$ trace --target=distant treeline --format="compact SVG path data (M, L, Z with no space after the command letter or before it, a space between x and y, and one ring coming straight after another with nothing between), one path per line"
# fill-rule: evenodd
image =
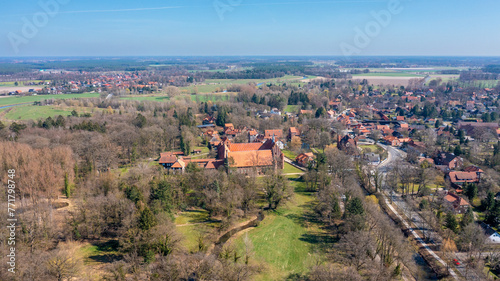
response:
M466 72L462 72L460 75L460 80L464 81L479 80L498 80L500 75L496 73L487 73L479 71L468 71Z
M485 72L494 73L500 74L500 65L488 65L483 68L484 73Z
M459 70L443 70L439 71L439 74L445 74L454 75L458 75L462 72Z
M335 62L336 64L344 67L353 68L384 68L389 67L406 68L418 66L433 66L456 67L461 67L465 66L470 67L482 67L488 64L500 64L500 59L497 57L422 57L418 56L394 57L385 57L383 56L369 57L359 56L361 57L342 58Z
M241 71L217 72L200 72L196 75L207 79L264 79L277 78L282 77L286 75L304 75L307 67L312 65L312 62L302 62L293 62L271 63L250 63L242 65L245 67L251 67L253 68Z
M137 71L146 70L151 62L142 61L138 61L130 59L74 59L76 60L58 61L32 62L10 63L0 63L0 75L6 75L36 70L49 69L61 69L73 71L85 71L89 72L98 71Z

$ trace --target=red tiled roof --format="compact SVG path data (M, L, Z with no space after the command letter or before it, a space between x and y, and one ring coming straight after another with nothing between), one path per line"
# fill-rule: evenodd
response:
M282 138L282 130L278 129L274 130L265 130L265 138L272 138L274 136L277 138Z
M470 204L465 200L457 195L453 194L454 193L450 193L444 197L444 200L448 201L449 203L456 204L462 206L466 206Z
M232 152L242 151L257 150L262 149L260 148L264 145L261 143L229 143L229 150Z
M169 163L173 163L177 161L177 157L170 152L165 152L167 153L162 153L160 154L160 158L159 162L160 164Z
M467 172L453 171L449 173L449 176L452 183L461 182L473 182L477 181L477 174L474 172Z
M267 166L272 165L273 161L272 156L272 150L256 150L254 151L238 151L234 152L232 151L228 153L228 157L231 158L233 162L231 164L232 167L240 167Z
M170 167L173 168L184 168L185 166L184 160L183 162L181 159L178 159L177 162L176 162Z

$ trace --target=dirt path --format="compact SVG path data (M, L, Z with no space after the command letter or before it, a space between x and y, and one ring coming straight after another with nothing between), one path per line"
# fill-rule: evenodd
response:
M246 230L247 229L252 228L251 223L258 220L259 218L257 215L253 216L248 220L234 225L222 234L218 236L215 243L211 244L212 245L208 248L207 253L208 254L213 252L216 246L221 246L223 245L232 238L239 233ZM234 232L236 230L244 227L247 226L248 224L249 226L245 228L238 231ZM225 240L225 236L230 236L226 238ZM262 218L263 220L263 216L262 214Z

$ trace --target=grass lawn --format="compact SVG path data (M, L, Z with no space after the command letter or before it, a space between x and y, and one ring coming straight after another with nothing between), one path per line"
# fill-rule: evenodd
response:
M54 106L40 106L26 105L24 106L13 107L9 112L5 114L5 119L14 120L36 120L40 118L54 117L59 115L66 116L71 115L72 109L64 109L58 108Z
M20 106L12 107L9 112L5 114L4 118L10 120L36 120L40 118L55 117L59 115L65 116L69 116L74 109L80 114L85 113L89 113L92 111L88 108L61 107L55 106L37 106L28 104ZM96 108L95 110L101 110Z
M284 174L293 173L303 173L303 171L287 163L285 163L283 171Z
M0 98L0 106L4 106L9 105L25 103L32 103L36 101L40 101L48 99L61 99L84 98L92 98L99 97L99 93L84 93L80 94L70 94L52 95L48 95L26 96L19 96Z
M308 220L308 212L314 198L311 194L300 191L303 189L303 183L295 181L296 177L290 177L290 182L295 189L295 194L294 198L276 211L268 212L264 220L255 228L250 230L233 241L238 250L242 253L244 249L244 245L243 238L247 235L252 243L254 254L253 261L261 263L266 267L262 273L254 278L254 280L283 280L291 274L307 272L311 267L321 261L323 257L319 246L332 241L324 230L320 229L319 225Z
M294 113L299 112L297 111L301 108L300 107L299 105L287 105L285 109L285 112L289 112Z
M360 145L359 147L364 150L362 151L366 153L368 150L368 148L371 152L375 152L375 153L379 150L379 146L375 145Z
M287 149L283 149L285 150L282 150L283 154L288 158L292 160L296 160L294 159L296 158L298 154L295 153Z
M200 149L202 154L205 153L209 153L210 150L209 149L207 146L197 146L193 148L193 150L198 149ZM195 153L193 156L196 155Z

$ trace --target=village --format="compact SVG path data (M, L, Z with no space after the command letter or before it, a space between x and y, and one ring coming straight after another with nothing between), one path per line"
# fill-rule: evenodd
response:
M438 278L477 280L500 271L496 248L499 242L500 190L498 186L500 162L498 96L500 89L491 82L472 85L466 78L474 72L457 75L437 74L418 70L412 73L373 72L368 69L344 70L349 67L325 65L312 74L301 74L295 65L281 66L289 75L266 69L247 70L230 62L211 72L202 66L160 68L151 65L147 70L117 71L36 70L14 76L4 84L20 90L1 93L0 131L9 165L15 165L30 154L42 155L28 166L21 165L21 189L24 198L46 198L63 207L55 211L59 227L71 226L65 234L54 233L43 239L57 241L59 235L76 240L74 247L87 265L101 275L103 265L107 275L136 254L140 269L136 273L127 261L127 274L143 277L158 272L158 264L181 259L192 265L201 256L208 256L234 274L241 271L258 279L281 280L299 268L304 275L335 271L328 266L345 266L355 274L366 277L376 272L385 278L416 280ZM371 77L390 75L408 75L394 84L375 83ZM99 246L112 240L113 259L103 248L89 254L86 249ZM47 158L52 163L53 177L40 174ZM37 251L65 256L66 252L40 246ZM171 242L172 252L163 246L163 235L176 238ZM247 262L225 260L224 255L242 255ZM324 260L319 267L309 266L313 258ZM260 266L280 269L268 275ZM103 220L100 213L119 212ZM294 245L303 253L298 257L290 245ZM25 189L32 182L38 182L35 188ZM22 216L35 228L36 222ZM39 205L29 202L27 210Z

